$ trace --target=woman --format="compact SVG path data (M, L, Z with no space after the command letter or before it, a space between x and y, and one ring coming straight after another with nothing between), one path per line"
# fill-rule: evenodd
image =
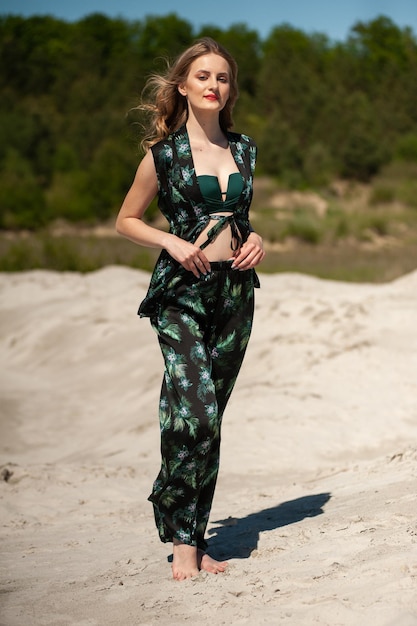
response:
M224 571L228 563L217 561L207 554L204 537L213 498L219 464L220 429L223 413L239 372L252 326L254 289L260 285L254 269L264 258L262 240L249 225L248 212L252 196L252 180L257 148L249 137L230 132L233 107L237 98L237 65L228 52L210 38L203 38L181 54L165 76L154 76L150 81L154 89L155 104L143 107L153 112L149 135L145 143L148 148L120 210L116 225L117 232L138 244L162 249L151 278L148 292L139 309L140 316L148 316L157 334L165 363L159 408L162 464L149 499L153 503L156 523L161 541L173 543L173 578L179 580L194 577L202 569L216 574ZM169 222L169 233L155 228L142 221L145 211L156 194L160 210Z

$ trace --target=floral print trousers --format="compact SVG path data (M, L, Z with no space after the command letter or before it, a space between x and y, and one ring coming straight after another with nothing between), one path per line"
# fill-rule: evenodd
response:
M196 278L191 272L182 271L171 280L165 293L159 314L151 319L152 326L157 333L165 364L159 407L161 442L161 468L148 499L153 503L156 524L161 541L166 542L176 539L186 544L205 550L207 545L204 538L210 512L219 468L220 434L223 414L240 369L251 332L254 306L253 271L232 270L230 261L211 263L211 273Z

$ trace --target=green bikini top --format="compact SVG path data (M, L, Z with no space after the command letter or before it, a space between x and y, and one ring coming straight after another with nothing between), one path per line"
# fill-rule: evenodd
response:
M200 247L203 249L216 238L220 231L230 225L232 235L231 248L234 251L239 249L242 243L242 238L234 219L233 212L243 189L243 181L241 173L237 172L229 175L227 191L222 193L220 187L219 182L217 177L212 175L201 175L197 177L199 184L201 193L204 199L207 212L211 219L218 221L207 233L207 240ZM216 211L229 211L228 215L216 215ZM225 195L225 200L222 199L222 195Z
M219 184L218 177L211 175L201 175L197 177L199 184L201 193L205 201L207 209L207 213L210 214L214 211L233 211L236 206L238 200L243 189L243 181L241 173L237 172L229 175L227 191L222 194ZM221 198L224 194L226 199Z

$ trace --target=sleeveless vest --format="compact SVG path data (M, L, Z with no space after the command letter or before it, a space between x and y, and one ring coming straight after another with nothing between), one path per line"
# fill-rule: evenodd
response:
M193 243L204 229L210 220L203 199L195 172L188 134L185 125L151 148L155 164L158 184L158 207L169 223L169 232ZM256 160L257 148L252 139L242 134L228 132L227 136L232 154L244 181L243 188L233 214L244 243L253 230L249 221L249 209L253 194L253 176ZM168 283L182 267L179 263L172 258L167 251L163 248L155 265L146 296L139 306L138 314L142 317L156 315L162 303L162 296ZM254 269L248 271L254 273L254 286L259 287L259 280Z

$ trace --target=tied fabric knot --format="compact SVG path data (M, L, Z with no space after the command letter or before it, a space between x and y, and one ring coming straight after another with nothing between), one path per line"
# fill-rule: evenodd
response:
M218 222L207 232L207 239L200 247L202 250L215 240L219 233L230 224L232 237L231 242L231 250L236 251L242 246L242 238L236 224L235 218L233 214L227 215L221 215L211 214L209 218Z

